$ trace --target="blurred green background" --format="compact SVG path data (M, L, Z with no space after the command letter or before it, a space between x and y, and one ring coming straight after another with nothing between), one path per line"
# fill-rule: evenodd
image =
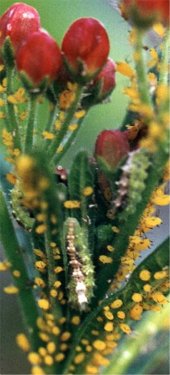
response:
M110 38L111 47L110 56L116 61L126 60L131 62L131 48L128 42L128 26L120 16L114 6L115 0L32 0L24 2L33 6L39 11L41 18L42 26L48 30L60 45L64 34L71 22L77 18L85 16L89 16L97 18L104 23ZM89 113L80 131L76 141L63 159L62 164L68 167L71 163L74 156L81 147L86 148L89 152L93 152L94 145L96 137L101 130L106 129L118 128L124 117L127 105L127 98L122 94L122 90L128 83L127 79L119 74L116 75L117 86L110 99L109 103L93 107ZM15 296L9 296L1 293L0 300L0 322L1 328L0 343L1 347L0 356L0 374L25 374L29 372L29 367L26 361L26 356L16 347L15 338L16 334L23 331L22 319L20 313L18 304ZM127 374L140 373L141 359L142 358L143 363L147 362L147 355L142 357L138 356L138 363L131 367ZM11 282L10 275L0 273L0 278L1 290ZM0 16L11 5L16 2L7 0L0 0ZM42 122L46 114L46 104L41 109L40 117ZM163 374L167 373L167 367L162 366L159 373ZM159 342L159 336L154 343L154 346L159 349L158 340ZM148 368L146 373L151 373ZM150 355L153 356L152 349ZM152 342L151 347L153 348Z

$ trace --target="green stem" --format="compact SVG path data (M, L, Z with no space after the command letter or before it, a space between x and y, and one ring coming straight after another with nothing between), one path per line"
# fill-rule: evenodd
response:
M143 47L142 42L143 33L138 29L136 29L136 38L135 51L136 59L135 57L136 68L137 78L138 88L140 99L142 104L145 104L152 109L152 103L151 98L149 94L149 89L146 72L144 60L142 52Z
M168 65L169 49L170 45L169 43L170 31L168 30L166 35L165 38L163 47L162 52L162 57L160 65L159 76L159 84L163 84L167 85L168 79Z
M48 277L49 295L50 295L50 291L53 287L54 283L56 280L56 274L54 273L55 263L55 262L52 249L50 245L50 243L52 240L50 229L49 228L46 230L45 237L45 245L47 257L48 265ZM61 310L57 302L57 299L50 296L50 298L51 303L54 314L53 315L58 319L59 316L61 316Z
M71 121L78 106L81 96L83 88L82 86L78 86L77 89L75 96L75 98L72 104L68 110L64 121L62 125L61 129L55 139L54 139L49 147L48 153L50 159L54 159L53 158L56 153L57 148L60 146L67 132L68 128L69 125ZM62 154L63 156L63 153Z
M15 147L20 149L21 151L21 144L20 135L19 126L16 115L14 105L8 101L8 96L13 94L12 88L13 72L13 68L9 67L7 67L6 70L7 80L6 99L6 108L8 123L8 130L12 132L14 139L14 145Z
M0 192L0 205L1 209L0 222L0 236L7 258L10 263L10 269L15 285L19 289L18 296L19 298L23 316L30 340L31 345L33 350L38 350L38 348L42 343L38 336L38 331L36 323L37 319L39 315L34 296L32 288L29 284L30 282L21 251L9 213L6 204L5 199L2 192ZM20 277L14 277L13 271L20 271Z
M57 115L58 109L58 105L54 105L54 107L50 113L49 119L46 125L45 130L46 131L51 131L53 128L53 126L55 122Z
M82 117L77 123L77 128L69 134L68 138L63 146L62 152L58 154L55 156L54 157L54 163L57 164L59 163L64 154L66 154L66 153L72 144L73 142L76 138L79 131L81 125L84 119L84 117Z
M34 130L36 122L36 117L37 99L37 95L33 94L30 94L30 103L29 116L27 124L26 132L25 141L24 151L27 152L31 151L33 143Z

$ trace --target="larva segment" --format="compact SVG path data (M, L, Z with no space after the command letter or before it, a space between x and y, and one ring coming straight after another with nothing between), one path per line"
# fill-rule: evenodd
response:
M82 311L87 309L90 299L93 295L94 277L94 270L89 251L88 246L87 234L85 232L80 226L78 222L75 218L67 218L65 225L65 235L66 249L68 257L68 262L70 274L70 279L68 284L69 296L69 301L75 309L76 308Z

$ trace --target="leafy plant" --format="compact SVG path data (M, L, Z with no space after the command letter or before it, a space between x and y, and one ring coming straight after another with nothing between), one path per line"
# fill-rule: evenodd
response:
M40 27L39 15L35 9L23 3L15 3L0 17L0 94L1 116L3 120L2 141L6 149L5 157L9 164L9 170L5 172L6 178L2 178L0 197L0 236L7 258L0 266L1 271L10 270L14 284L5 287L4 292L18 295L27 334L19 333L15 339L22 350L28 353L32 374L74 374L123 373L120 363L110 364L110 355L116 351L125 335L131 335L134 323L142 318L145 311L157 311L167 302L168 286L168 240L165 241L136 267L135 262L143 251L151 245L146 233L162 223L155 210L156 205L163 206L169 204L169 197L165 192L165 186L168 179L168 132L167 43L168 31L166 14L161 2L157 2L158 9L151 16L152 2L148 9L143 9L140 3L123 0L121 4L122 16L129 17L133 25L130 37L134 52L135 69L122 60L116 64L109 57L109 39L105 27L95 18L80 18L71 25L64 36L61 49L50 35ZM130 82L124 91L130 98L126 116L119 130L103 130L96 140L94 155L90 156L85 148L78 152L73 161L70 170L63 169L59 163L75 139L83 121L90 109L107 99L115 87L116 71L128 77ZM143 38L147 29L152 26L161 35L162 45L159 51L151 49L151 58L146 67L143 56ZM17 237L15 226L16 220L23 228L31 254L27 262ZM49 118L46 124L38 121L37 108L44 99L49 102ZM142 19L144 10L148 19ZM132 344L132 358L134 349Z

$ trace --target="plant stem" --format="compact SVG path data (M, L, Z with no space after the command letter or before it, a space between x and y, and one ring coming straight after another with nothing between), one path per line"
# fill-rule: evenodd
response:
M55 139L54 139L49 147L48 153L49 155L50 160L53 159L54 155L55 155L56 151L61 144L67 132L68 128L69 125L73 117L79 103L81 96L83 88L82 86L78 86L77 89L74 100L67 112L65 119L62 125L61 129ZM62 154L63 156L63 153Z
M151 98L149 94L149 89L146 72L145 67L144 59L143 57L142 50L143 46L142 45L142 40L143 34L140 29L136 29L136 34L135 53L135 58L137 78L138 88L141 103L147 105L152 109L152 103Z
M50 230L48 227L45 234L45 245L48 263L48 278L49 294L50 296L50 291L53 287L54 283L56 280L56 274L54 273L55 263L55 262L52 249L50 245L50 243L52 240ZM57 317L61 316L61 310L57 302L56 298L50 297L52 308L54 313L53 316L59 318Z
M29 116L27 124L26 132L25 141L24 151L27 152L31 151L33 143L34 128L35 128L36 121L36 117L37 99L37 95L33 94L30 94L30 103Z
M18 295L20 302L23 318L30 340L31 345L33 350L38 350L38 347L42 344L40 339L38 336L38 329L36 323L37 319L39 315L34 296L32 288L29 284L30 282L26 267L25 266L22 253L16 237L12 222L6 204L5 199L2 192L0 192L0 205L1 209L0 222L0 236L7 258L10 263L10 269L15 285L19 289ZM13 271L16 270L20 272L20 277L13 277Z
M68 138L63 146L62 152L58 154L55 156L54 157L54 163L57 164L58 164L61 159L62 158L65 153L66 155L66 153L72 144L73 142L76 138L79 131L81 125L84 119L84 117L82 117L77 123L77 128L69 134Z
M13 132L12 133L14 138L14 145L15 147L20 149L21 151L21 142L20 137L19 126L16 115L14 105L8 101L8 96L13 94L12 89L13 70L13 68L9 67L6 68L7 80L6 99L6 107L8 123L8 130Z

